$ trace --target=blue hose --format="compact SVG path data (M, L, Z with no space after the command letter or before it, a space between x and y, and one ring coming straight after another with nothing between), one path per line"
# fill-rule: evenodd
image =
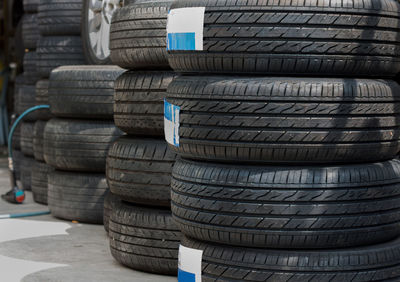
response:
M37 110L42 109L50 108L50 106L48 105L39 105L30 108L23 112L16 120L13 124L9 133L8 138L8 150L9 158L13 159L12 158L12 139L15 129L21 120L27 115L32 112Z

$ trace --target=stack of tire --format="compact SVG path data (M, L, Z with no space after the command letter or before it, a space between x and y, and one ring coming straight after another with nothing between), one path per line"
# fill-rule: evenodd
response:
M174 79L168 88L165 104L165 133L171 149L180 156L173 169L171 204L174 219L184 236L179 264L182 277L196 276L197 281L400 281L400 162L394 158L399 150L400 86L389 78L400 71L400 4L396 0L310 1L200 1L178 0L173 3L168 18L168 60L174 71L186 74Z
M64 66L53 70L50 77L49 94L50 110L54 117L46 125L44 131L44 160L56 170L48 175L48 205L53 216L64 219L88 223L103 224L103 208L104 198L108 188L105 176L106 159L109 148L113 141L122 134L115 126L112 120L113 112L113 101L114 81L122 73L122 69L114 66Z
M36 0L38 5L37 24L34 31L38 32L38 39L36 57L36 70L37 74L40 79L36 84L36 89L34 95L33 105L48 105L49 77L52 70L57 67L63 65L70 65L83 64L84 60L80 35L80 31L82 0L74 0L70 1L60 0ZM43 204L47 204L47 182L48 174L54 169L45 163L43 151L43 139L44 129L47 122L51 117L49 110L45 110L40 110L34 114L39 119L31 129L30 134L34 136L33 145L33 152L36 161L30 167L31 172L33 197L36 202Z
M114 123L128 135L118 138L108 153L106 173L111 192L107 197L105 204L105 226L109 233L111 253L117 261L133 269L160 274L177 275L178 251L179 243L181 238L180 233L172 219L170 207L170 188L171 174L176 155L169 150L163 136L163 103L167 87L175 75L170 69L166 56L166 25L168 9L172 1L136 1L120 9L113 16L110 35L111 59L113 63L130 70L123 73L115 82L114 105Z
M36 50L39 37L37 16L38 4L38 0L23 0L24 14L22 18L22 43L25 50L23 60L23 73L17 76L15 83L14 106L15 114L19 116L26 110L35 105L35 84L39 79L39 75L36 66L37 58L37 54ZM36 114L32 113L25 117L23 121L16 129L13 141L13 156L16 173L17 183L19 187L25 190L32 190L31 179L31 170L34 162L33 139L33 129L37 118Z

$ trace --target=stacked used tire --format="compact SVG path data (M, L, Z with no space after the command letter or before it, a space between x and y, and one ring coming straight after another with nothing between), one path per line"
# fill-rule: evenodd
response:
M35 106L35 84L39 79L39 75L36 67L37 59L37 42L39 37L37 16L38 6L38 1L34 0L23 0L24 14L22 17L22 44L25 51L23 58L23 73L17 76L15 81L14 98L14 112L17 117L31 107ZM35 162L33 148L33 128L37 119L36 113L31 113L24 118L21 124L17 126L12 143L13 151L13 156L17 183L20 188L26 190L32 190L31 175L31 171L32 167Z
M169 150L163 136L163 103L167 87L175 75L170 69L166 57L166 49L165 30L168 11L171 1L136 1L114 12L110 35L110 56L113 63L128 69L115 81L114 106L114 123L127 134L116 141L111 148L108 155L106 173L111 192L107 197L105 204L105 226L109 233L111 253L117 261L133 269L160 274L177 275L178 249L180 238L180 233L172 219L170 207L170 188L171 174L175 159L175 154Z
M33 65L36 71L36 77L31 104L32 106L39 105L48 105L49 80L48 79L52 70L61 65L71 65L84 63L84 60L80 35L80 24L81 18L82 0L65 1L63 0L36 0L37 12L37 20L35 31L37 34L37 53L36 51ZM37 202L43 204L47 204L47 181L49 173L53 171L52 167L45 163L43 151L43 141L44 129L47 122L51 117L50 111L46 109L35 111L34 115L39 120L34 125L30 134L33 136L33 152L35 159L30 169L31 173L33 198Z
M174 70L185 74L174 79L168 87L165 103L165 135L171 149L180 156L173 169L171 204L173 217L184 237L181 243L179 276L208 281L398 281L400 277L400 161L394 158L399 150L400 85L389 79L400 70L400 48L397 40L400 34L400 4L396 1L320 1L316 2L292 1L203 1L178 0L173 3L168 18L168 60Z
M49 101L51 113L54 117L46 125L44 131L44 160L56 170L48 175L48 205L53 216L64 219L88 223L103 224L103 208L104 198L108 190L105 174L106 158L110 146L115 139L121 135L121 131L116 128L112 120L113 112L113 101L114 81L122 73L122 69L112 66L62 66L52 71L49 86Z

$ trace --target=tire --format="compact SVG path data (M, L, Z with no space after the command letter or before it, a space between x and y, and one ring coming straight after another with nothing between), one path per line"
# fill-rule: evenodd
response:
M18 88L18 92L16 97L16 108L15 110L18 115L20 115L25 111L30 108L35 106L35 86L33 85L20 85ZM35 112L30 113L24 117L24 121L32 121L36 120L37 117Z
M301 248L313 249L318 248L339 248L373 244L390 240L400 235L400 160L358 165L285 167L281 166L251 166L205 163L183 160L178 160L174 167L171 186L172 210L174 218L181 231L186 235L199 240L242 246L264 248L284 248L288 249Z
M106 165L106 158L109 148L116 139L122 134L114 125L112 121L101 121L62 119L51 119L46 125L44 135L44 157L46 162L57 169L75 171L91 171L104 172Z
M12 148L19 151L21 150L21 134L20 129L21 131L21 127L19 124L14 131L13 137L12 140Z
M36 101L36 105L49 105L49 99L48 95L49 89L49 80L45 79L41 79L43 80L39 80L36 84L36 89L35 93L36 93L35 99ZM37 119L43 120L45 121L49 120L52 116L49 109L41 109L36 111L36 115Z
M48 36L46 37L41 37L38 46L37 52L39 61L37 67L38 71L42 78L48 78L52 70L60 66L65 65L81 65L85 63L83 54L81 37L77 36Z
M33 147L33 142L34 134L33 136L34 128L34 122L22 122L21 127L21 137L20 135L21 149L22 153L26 156L32 157L34 156Z
M111 254L118 262L131 268L136 270L160 274L173 275L177 275L178 255L178 250L180 239L180 233L173 221L169 210L163 209L147 208L127 204L120 201L114 205L109 224L109 231Z
M15 176L17 181L20 181L21 179L21 165L23 157L24 157L22 152L18 150L13 149L12 152L13 157L13 161Z
M151 139L128 137L120 137L113 145L110 149L107 159L106 173L111 192L119 197L123 200L138 204L170 207L170 186L172 169L175 161L176 155L169 150L168 146L164 140Z
M171 82L175 75L173 71L128 71L121 75L115 82L114 107L114 119L116 126L126 133L134 135L141 135L164 136L164 100L166 96L166 89Z
M23 58L25 53L25 49L23 43L23 36L22 31L23 21L22 16L18 21L14 31L14 36L10 39L9 44L10 45L11 45L14 50L13 51L15 55L15 58L13 58L15 62L19 66L23 65Z
M31 191L31 170L35 163L35 160L31 157L27 156L23 156L22 161L21 159L20 174L22 189L27 191Z
M33 167L32 166L31 184L32 192L34 201L41 204L47 205L48 183L48 174L55 170L50 166L43 162L36 161Z
M106 232L108 233L109 229L109 222L111 214L116 202L120 201L120 199L116 196L110 192L108 192L105 197L104 201L103 220L104 227Z
M400 238L383 244L351 249L333 249L321 250L317 252L308 250L283 250L248 248L233 247L196 241L185 237L182 241L183 246L194 249L202 250L202 282L221 281L266 281L271 282L308 281L329 282L356 281L362 282L381 281L397 281L400 274Z
M36 82L40 79L39 74L38 75L36 64L37 66L37 56L36 52L29 52L25 53L23 63L24 74L23 72L24 78L24 82L29 85L36 84Z
M82 4L83 0L73 0L69 1L63 0L41 0L38 11L38 22L39 28L41 35L80 35L81 16Z
M82 19L81 29L81 33L83 44L83 49L87 65L107 65L111 64L109 44L110 29L111 21L107 20L114 15L115 9L119 9L123 5L129 4L128 1L120 1L119 4L114 1L113 3L115 8L110 15L110 10L106 11L109 17L104 17L103 11L104 7L103 5L102 11L95 15L95 17L103 17L104 20L99 22L99 25L95 31L90 30L89 16L90 4L90 0L83 0ZM103 45L100 52L97 48L99 43ZM101 30L108 30L105 34L101 34ZM93 42L98 44L91 44L92 41L95 41Z
M110 30L110 43L111 59L113 63L121 67L129 69L170 69L167 58L166 45L166 28L167 16L172 0L155 1L143 1L135 2L116 11L113 17Z
M178 50L173 45L179 42L172 39L169 43L169 63L174 70L180 72L245 73L254 73L279 75L358 76L395 76L400 70L398 38L400 11L400 3L392 0L376 1L353 0L346 5L331 1L315 2L300 1L295 3L282 1L278 2L270 1L259 2L235 1L228 3L224 0L202 1L180 0L172 5L170 15L176 14L176 9L191 7L205 7L204 22L197 34L203 38L203 46L187 50ZM168 30L172 37L174 30Z
M112 119L113 115L114 82L123 71L121 68L114 66L65 66L53 70L50 79L49 98L51 113L58 117Z
M179 141L175 143L170 138L171 148L184 157L188 158L228 162L237 161L276 163L324 163L371 162L392 159L399 150L399 138L400 86L393 81L357 79L297 78L250 78L207 76L183 77L174 80L168 87L167 102L180 107L178 133L173 134L179 137ZM173 135L169 127L166 127L166 137Z
M98 174L78 172L70 172L52 171L48 177L48 205L52 215L61 219L78 221L84 223L103 224L103 212L104 198L108 189L105 177L103 174Z
M23 0L23 4L24 12L27 13L36 13L38 11L39 1L40 0Z
M14 110L15 112L18 106L18 96L19 90L22 85L26 84L24 78L23 74L20 74L15 77L15 79L13 93L13 104Z
M34 158L38 161L44 162L44 130L47 122L39 120L35 122L33 130L33 148Z
M38 25L37 14L24 14L22 18L22 30L23 44L25 49L35 50L40 36L39 34Z

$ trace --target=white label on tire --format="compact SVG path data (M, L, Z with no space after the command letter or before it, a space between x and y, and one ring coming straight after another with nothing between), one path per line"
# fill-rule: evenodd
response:
M165 138L168 143L173 145L177 147L179 147L179 121L180 107L172 104L168 102L164 99L164 128Z
M202 257L203 251L186 247L180 245L179 249L178 262L178 282L201 282L201 271Z
M173 9L169 11L167 25L167 50L176 50L199 51L203 51L203 35L204 21L205 7L195 7L191 8L183 8Z

